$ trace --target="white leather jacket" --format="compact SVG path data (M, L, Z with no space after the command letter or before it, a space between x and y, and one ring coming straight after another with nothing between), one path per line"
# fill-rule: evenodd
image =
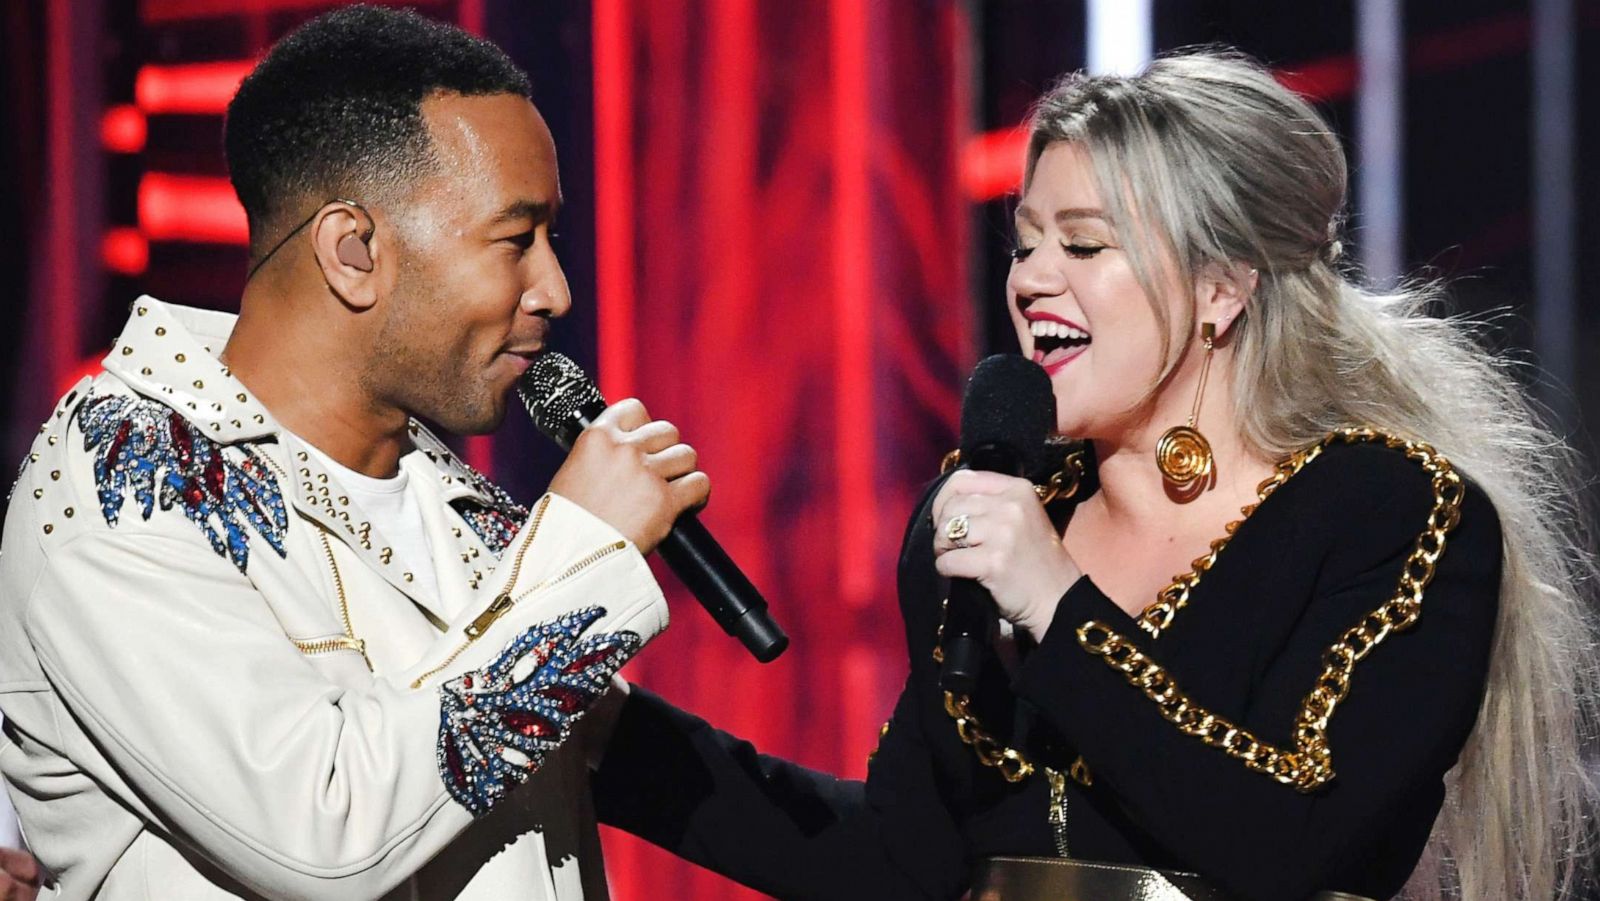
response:
M545 495L528 514L419 426L401 464L421 488L440 596L420 597L382 530L216 358L232 327L233 316L139 299L101 374L74 387L45 422L12 492L0 555L0 766L28 842L54 878L45 898L562 899L606 897L588 785L583 713L610 683L615 670L667 625L666 603L640 553L612 528L560 496Z

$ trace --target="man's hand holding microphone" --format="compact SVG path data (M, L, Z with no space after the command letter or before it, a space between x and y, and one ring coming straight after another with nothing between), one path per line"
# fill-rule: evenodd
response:
M630 398L608 406L574 439L569 456L550 483L550 491L576 503L617 530L647 555L656 549L682 514L705 506L710 494L710 477L697 470L696 450L680 441L679 430L669 422L651 419L642 401Z

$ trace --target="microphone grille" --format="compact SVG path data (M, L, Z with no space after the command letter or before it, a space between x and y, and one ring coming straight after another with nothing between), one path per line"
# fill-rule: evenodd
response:
M604 399L597 387L577 363L561 353L548 352L537 357L519 380L518 391L536 427L547 436L557 437L565 434L576 413L595 402L604 407Z
M968 383L963 401L961 420L961 445L964 451L990 444L1005 446L1021 456L1025 472L1032 472L1043 464L1047 449L1046 442L1055 425L1056 410L1055 399L1049 377L1039 365L1015 353L990 356L979 363Z

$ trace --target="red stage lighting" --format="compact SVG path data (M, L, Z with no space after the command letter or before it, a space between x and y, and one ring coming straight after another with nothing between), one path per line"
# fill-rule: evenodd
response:
M248 244L248 228L245 213L238 201L228 180L224 178L148 173L141 180L138 192L138 214L140 230L147 239L155 241L180 241L204 243Z
M251 59L163 66L151 65L140 67L135 80L135 96L138 108L147 114L184 114L221 115L242 81L255 64Z
M1280 84L1312 101L1334 102L1350 98L1356 90L1359 74L1357 61L1354 56L1343 55L1316 60L1287 70L1277 70L1274 74Z
M999 198L1020 188L1023 173L1027 136L1026 130L1020 128L988 132L969 139L962 151L960 165L962 185L967 195L975 201L985 201Z
M56 387L56 396L62 396L72 389L74 385L83 378L96 376L103 371L102 357L96 356L80 361L65 372L61 382Z
M265 16L271 13L304 10L315 10L333 5L329 0L251 0L247 4L236 0L140 0L140 15L147 24L153 24L207 18L217 18L247 14ZM442 6L442 0L378 0L380 5L431 6ZM469 18L463 13L463 20ZM463 0L469 4L473 0Z
M149 262L149 243L137 228L117 227L107 231L102 239L100 248L102 260L107 269L118 274L134 276L145 272Z
M147 121L144 115L135 105L122 104L108 108L102 116L100 127L101 141L106 150L115 153L133 154L143 150L147 137Z

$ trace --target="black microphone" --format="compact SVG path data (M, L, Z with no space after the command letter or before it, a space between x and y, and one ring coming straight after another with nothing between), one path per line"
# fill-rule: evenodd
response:
M728 635L736 636L762 664L773 661L787 648L790 639L769 615L765 600L692 511L680 516L658 549L663 559ZM579 436L608 405L596 386L576 363L562 354L547 352L536 359L517 384L519 393L537 429L568 451Z
M992 355L979 363L969 381L964 396L961 417L960 465L965 468L1021 476L1038 471L1044 463L1048 450L1047 439L1056 422L1055 400L1048 375L1041 366L1017 355ZM959 578L952 579L946 606L942 641L943 661L939 681L943 690L960 694L971 694L999 623L991 595L976 580Z

